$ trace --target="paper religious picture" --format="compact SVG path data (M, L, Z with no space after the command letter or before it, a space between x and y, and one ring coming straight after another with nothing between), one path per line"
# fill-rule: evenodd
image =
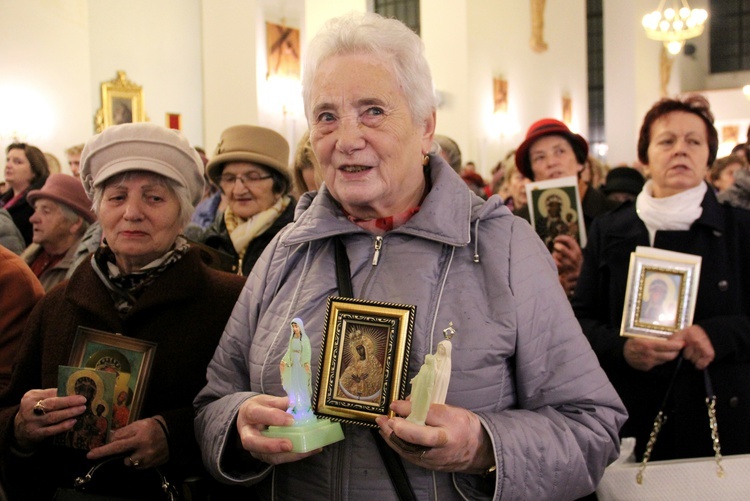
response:
M526 185L527 199L529 203L529 211L532 225L548 249L552 252L555 238L560 235L567 235L575 239L583 249L586 244L586 233L578 186L577 177L572 176L550 180L530 183Z
M701 257L692 255L645 247L637 247L631 257L621 331L621 335L626 336L667 338L674 332L683 329L692 323L700 273Z
M402 305L346 298L329 298L327 309L323 344L313 405L316 413L340 421L376 427L375 419L382 415L393 415L390 406L391 401L405 398L406 380L416 306Z
M118 429L138 419L149 378L151 365L156 347L155 343L87 328L79 327L70 357L70 365L112 373L115 377L114 398L112 404L112 430Z
M76 418L76 422L72 429L63 434L56 437L56 443L78 449L87 450L107 444L112 420L114 394L116 377L114 373L77 367L59 366L58 371L58 396L82 395L86 397L86 409L83 414Z

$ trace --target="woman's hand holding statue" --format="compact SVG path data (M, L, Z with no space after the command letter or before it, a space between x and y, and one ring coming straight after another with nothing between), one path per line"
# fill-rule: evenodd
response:
M381 434L398 453L407 460L422 467L437 471L458 472L473 474L482 474L488 471L495 463L491 440L476 414L460 407L440 404L431 404L425 426L412 423L401 417L389 418L382 416L377 418ZM404 441L424 447L425 452L409 452L394 444L389 439L392 433ZM411 411L411 402L404 400L392 402L391 409L401 416L407 416Z
M57 388L31 390L25 393L21 400L20 406L14 421L15 439L17 448L22 452L32 452L37 444L46 439L69 430L74 426L76 417L82 414L86 409L84 396L78 395L57 397Z
M276 465L300 460L318 453L323 449L318 449L305 453L293 453L291 440L286 439L265 437L260 433L269 426L292 426L295 422L293 417L286 412L289 402L289 398L261 394L248 399L240 406L237 419L237 428L242 446L246 450L256 459L272 465Z

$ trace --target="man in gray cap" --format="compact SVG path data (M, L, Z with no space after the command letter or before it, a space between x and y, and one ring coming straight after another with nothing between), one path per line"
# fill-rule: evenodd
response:
M29 221L33 224L33 242L21 256L31 268L47 291L63 280L69 268L73 265L76 248L86 230L97 218L90 208L91 204L78 178L64 174L51 174L41 189L29 192L27 199L33 205L35 210Z

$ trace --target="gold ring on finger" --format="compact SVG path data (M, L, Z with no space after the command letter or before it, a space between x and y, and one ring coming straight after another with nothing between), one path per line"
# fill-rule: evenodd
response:
M41 399L34 405L33 409L33 413L38 416L42 416L42 415L46 414L47 410L45 406L43 404L43 400Z

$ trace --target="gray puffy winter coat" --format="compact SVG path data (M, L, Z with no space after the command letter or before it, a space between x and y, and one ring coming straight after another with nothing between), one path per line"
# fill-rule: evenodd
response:
M433 353L450 321L458 332L452 340L452 377L445 403L475 411L492 441L498 473L488 476L435 472L404 461L417 499L573 499L593 491L607 464L618 456L618 431L627 414L598 363L560 287L553 260L527 222L512 215L497 196L482 202L440 157L430 159L432 187L418 212L404 225L383 235L379 251L375 251L376 237L347 220L324 186L316 196L307 193L298 204L296 221L281 232L258 261L240 297L208 370L208 383L196 399L196 431L209 472L224 482L252 485L263 499L387 501L398 499L368 429L352 425L344 426L345 440L326 447L323 452L300 461L274 467L241 460L232 450L236 445L235 419L241 403L259 393L283 395L278 364L287 348L291 318L302 318L312 345L313 375L317 372L327 297L338 295L332 237L341 234L350 262L355 297L417 306L408 380L416 374L426 353Z

